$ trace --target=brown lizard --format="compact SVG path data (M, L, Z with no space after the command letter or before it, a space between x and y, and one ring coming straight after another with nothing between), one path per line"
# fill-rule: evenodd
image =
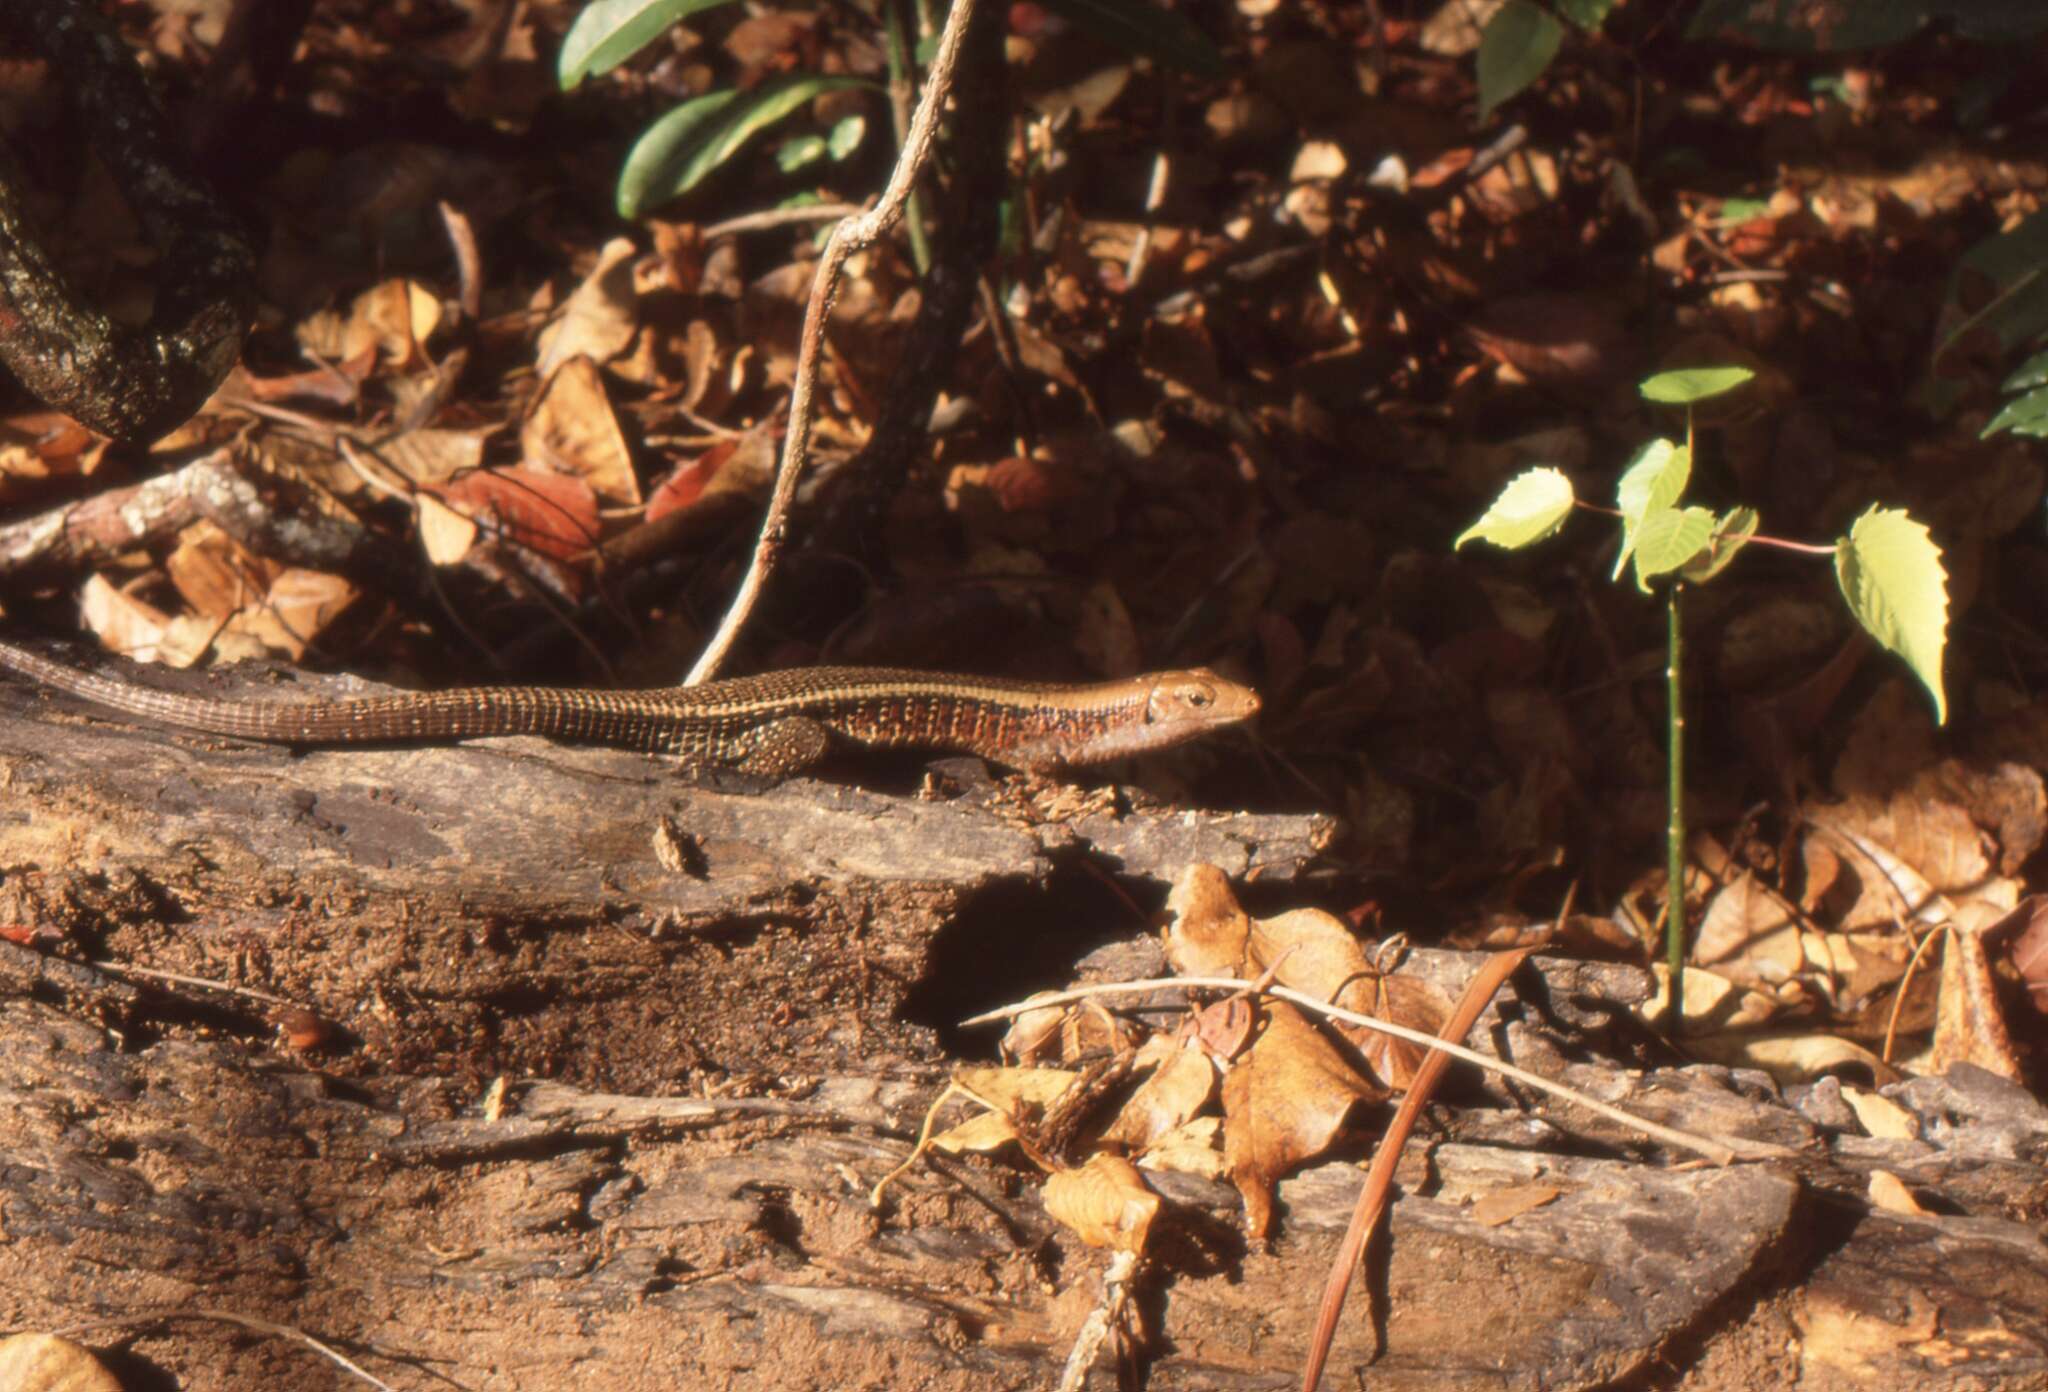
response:
M56 663L24 648L0 641L0 666L126 715L213 734L294 745L447 741L489 736L531 734L677 755L685 764L723 766L777 778L812 766L834 743L867 748L913 747L967 753L1030 771L1096 763L1171 746L1249 718L1260 709L1256 692L1204 669L1167 671L1084 685L1064 685L882 668L828 667L793 669L687 687L605 690L508 686L309 702L242 702L163 691Z

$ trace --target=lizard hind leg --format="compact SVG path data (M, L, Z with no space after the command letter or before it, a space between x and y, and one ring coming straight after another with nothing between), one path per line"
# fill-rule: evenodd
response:
M775 778L792 776L816 764L830 748L831 738L826 725L808 716L792 715L764 725L752 733L746 750L734 763L741 772Z

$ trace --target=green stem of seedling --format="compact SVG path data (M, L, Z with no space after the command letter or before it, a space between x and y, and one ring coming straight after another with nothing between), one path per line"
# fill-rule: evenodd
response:
M911 114L910 94L915 92L914 52L907 26L905 0L889 0L884 4L886 57L889 71L892 119L899 151L907 136ZM913 188L906 202L904 218L914 265L921 279L927 272L930 264L930 249L919 190Z
M1683 980L1686 940L1685 903L1685 833L1683 807L1684 777L1684 727L1681 669L1680 584L1674 579L1666 589L1667 625L1667 715L1668 783L1666 944L1670 983L1670 1030L1674 1037L1683 1031Z

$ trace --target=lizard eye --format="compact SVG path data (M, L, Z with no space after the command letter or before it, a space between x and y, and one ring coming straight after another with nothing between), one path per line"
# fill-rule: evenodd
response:
M1187 704L1196 709L1204 709L1213 704L1214 695L1210 688L1204 685L1190 686L1186 693Z

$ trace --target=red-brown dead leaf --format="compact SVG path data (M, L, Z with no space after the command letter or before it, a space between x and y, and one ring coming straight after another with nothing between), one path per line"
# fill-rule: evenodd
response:
M1215 1092L1217 1066L1202 1048L1180 1047L1134 1091L1101 1138L1106 1142L1121 1146L1131 1153L1141 1153L1198 1114Z
M597 495L584 480L527 468L476 471L437 492L448 506L473 520L486 536L516 544L558 561L571 563L587 554L599 538Z

